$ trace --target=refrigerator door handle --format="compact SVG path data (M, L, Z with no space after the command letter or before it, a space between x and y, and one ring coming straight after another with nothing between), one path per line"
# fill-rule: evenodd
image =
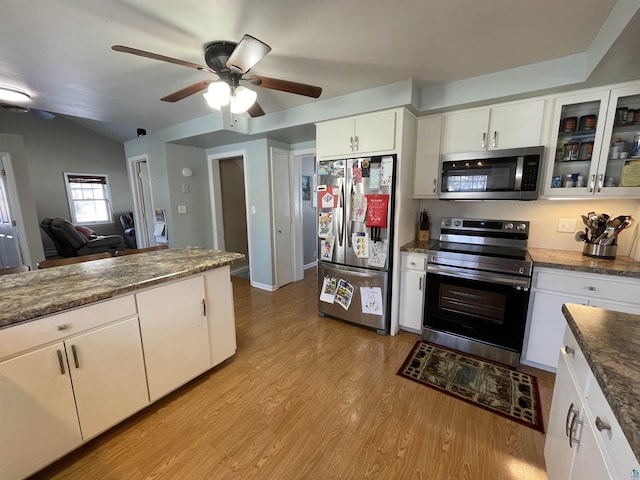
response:
M338 221L338 240L339 246L343 246L343 234L345 217L344 206L344 183L341 183L340 187L340 191L339 208L341 218Z

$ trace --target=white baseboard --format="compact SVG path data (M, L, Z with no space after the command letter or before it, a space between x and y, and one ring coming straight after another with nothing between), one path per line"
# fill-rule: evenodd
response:
M316 267L318 262L317 263L317 260L305 265L304 265L303 269L305 270Z
M253 287L264 290L273 292L277 289L275 286L271 285L263 284L256 282L251 281L250 283L252 287Z

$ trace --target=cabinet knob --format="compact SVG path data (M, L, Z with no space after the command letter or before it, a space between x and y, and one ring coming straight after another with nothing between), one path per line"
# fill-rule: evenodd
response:
M607 430L611 431L611 425L602 420L599 416L597 416L595 422L596 428L600 431Z
M409 262L411 266L416 266L416 263L414 262Z
M57 330L61 331L66 330L69 326L66 324L61 324L57 326Z
M592 291L596 291L596 287L592 286L588 286L587 289L587 290Z
M575 349L567 345L565 345L565 353L568 355L575 355Z

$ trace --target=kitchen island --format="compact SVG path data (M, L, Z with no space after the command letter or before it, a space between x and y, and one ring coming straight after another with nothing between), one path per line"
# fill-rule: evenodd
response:
M567 323L554 391L545 446L545 455L549 480L572 478L624 479L640 476L640 399L635 388L640 378L640 360L637 353L640 348L640 316L576 304L564 304L561 309Z
M156 251L4 276L0 280L0 326L0 396L2 403L0 416L0 480L21 478L33 473L233 355L236 349L234 309L229 264L244 256L240 254L199 248L182 248Z

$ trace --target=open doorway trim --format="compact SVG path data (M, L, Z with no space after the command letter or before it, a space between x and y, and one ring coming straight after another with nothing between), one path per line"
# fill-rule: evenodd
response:
M302 189L301 181L302 173L302 158L309 156L316 157L316 150L312 148L308 149L295 150L291 152L292 158L292 171L293 187L294 197L293 214L294 236L296 258L295 267L296 278L300 279L304 277L304 269L305 271L304 258L303 218ZM312 186L315 186L315 167L314 172ZM311 195L315 197L316 193L312 188ZM314 262L313 266L318 262Z
M12 164L11 155L7 152L0 152L0 163L5 175L8 200L10 204L10 212L13 218L18 235L18 252L19 260L23 263L27 261L31 262L31 255L29 250L22 212L20 207L19 194ZM36 265L29 265L33 267Z
M252 258L253 254L252 250L250 214L249 213L249 192L247 182L247 161L246 150L231 151L217 154L209 154L207 157L207 163L211 203L214 248L225 250L224 229L222 210L222 201L219 162L222 160L241 157L244 171L245 209L245 215L247 226L248 256L249 270L251 284L255 286L253 280L254 276Z
M149 167L148 155L145 154L127 158L129 182L134 204L134 224L136 227L136 244L137 248L142 248L152 246L150 239L151 236L148 228L148 224L143 216L143 197L144 193L140 190L137 178L137 164L144 162ZM153 195L150 182L147 186L149 190L149 196L153 203ZM154 214L153 205L148 205L148 210L147 214Z

